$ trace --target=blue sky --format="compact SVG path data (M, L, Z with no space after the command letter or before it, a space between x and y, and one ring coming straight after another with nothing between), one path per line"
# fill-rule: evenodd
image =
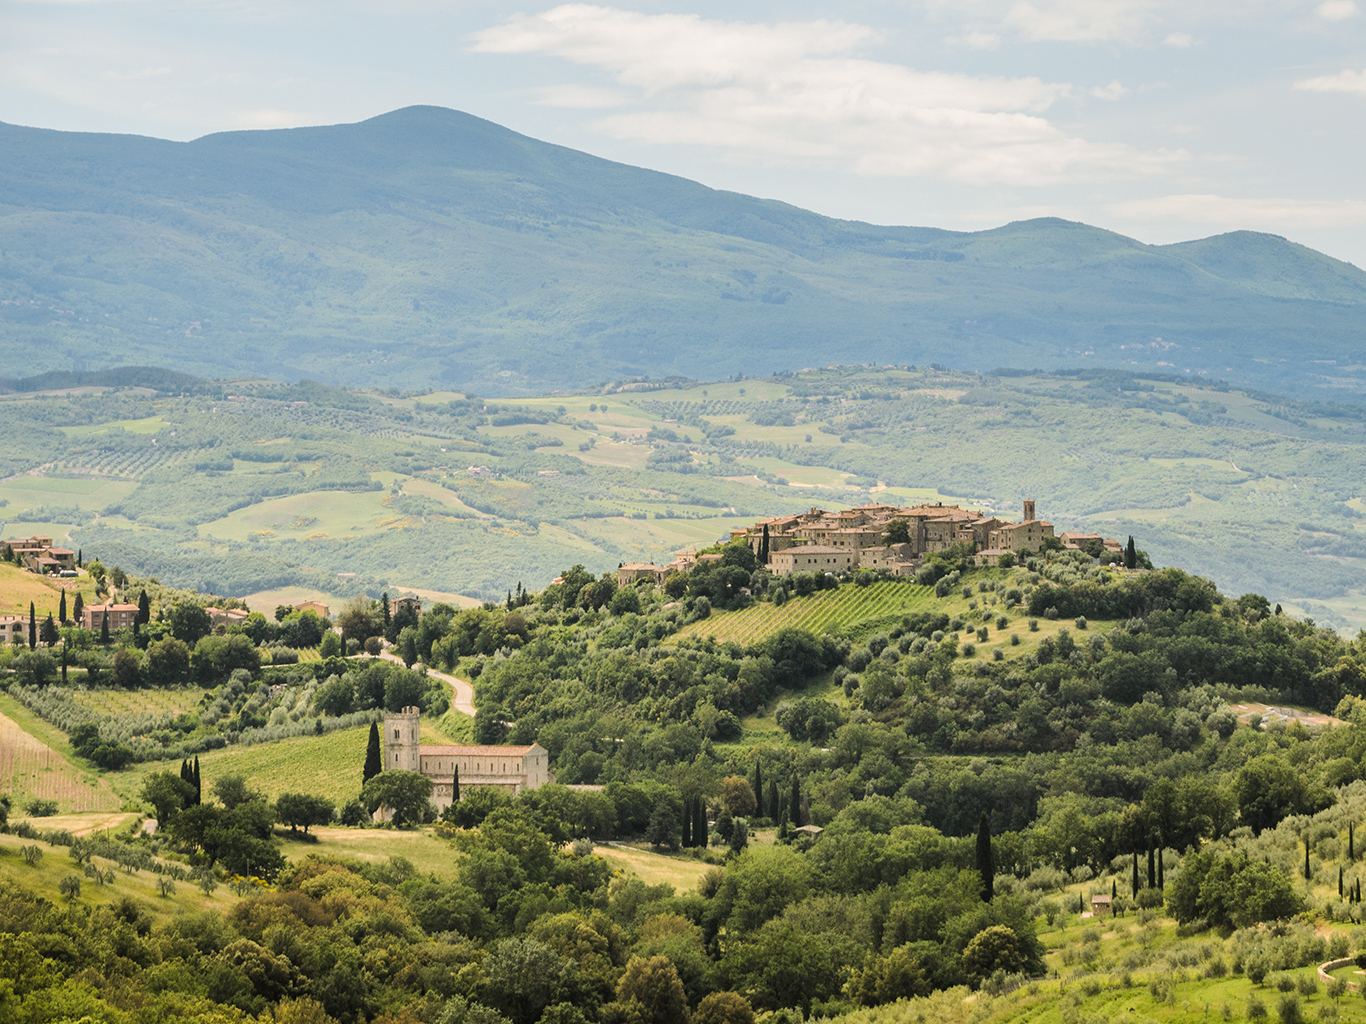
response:
M1202 0L903 0L896 2L521 4L416 0L306 2L237 0L0 0L0 120L28 125L187 139L218 130L354 121L415 102L467 110L538 138L840 217L973 230L1039 214L1084 220L1152 242L1169 242L1243 227L1276 232L1366 268L1366 0Z

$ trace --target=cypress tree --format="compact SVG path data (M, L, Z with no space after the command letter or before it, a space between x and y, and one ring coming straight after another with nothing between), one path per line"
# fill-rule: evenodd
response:
M378 723L372 722L369 737L366 755L363 770L363 784L382 772L382 760Z
M756 802L755 816L761 818L765 816L764 811L761 762L756 758L754 767L753 780L753 790Z
M981 884L982 901L990 903L994 895L994 865L991 830L987 813L983 810L979 817L979 825L976 843L976 866Z
M453 805L460 801L460 785L458 764L455 764L453 771L452 798Z
M389 597L386 591L382 595L382 604L383 624L386 635L391 621L391 611Z
M768 816L776 822L781 818L780 803L780 798L778 789L776 779L770 778L768 785L768 791L766 804L768 811Z
M83 620L84 604L82 594L78 590L73 603L72 618L77 626L83 626Z
M102 618L101 633L101 644L107 646L110 642L109 617L107 608L103 614Z
M770 556L770 538L769 527L766 522L763 527L759 556L758 561L761 566L768 564Z
M1338 890L1340 901L1343 896L1344 889L1343 880L1343 870L1341 866L1339 866L1338 879Z
M1139 861L1136 849L1132 856L1132 897L1136 900L1138 896L1140 888Z
M30 607L29 632L29 642L30 650L36 650L37 640L36 613L34 604L31 600Z
M1304 866L1303 870L1304 878L1308 881L1312 879L1310 864L1310 842L1307 835L1304 840Z
M698 848L706 848L709 840L707 812L705 798L699 796L695 802L694 843Z
M1354 861L1354 827L1353 823L1349 823L1349 860Z
M61 649L61 671L63 684L67 683L67 676L68 656L67 647L64 642Z
M1157 888L1156 864L1153 849L1150 843L1148 850L1148 875L1147 882L1148 888Z
M1111 895L1112 905L1111 909L1114 910L1114 903L1117 898L1117 879L1112 879L1112 890Z
M58 619L61 624L65 625L67 621L67 606L65 589L61 594L59 602Z
M792 777L791 792L788 804L788 810L792 825L797 828L802 824L800 806L801 802L799 780L795 772Z
M683 803L683 813L681 825L681 835L680 840L682 848L690 848L692 845L692 823L693 815L691 797L685 797Z
M1360 880L1359 878L1355 881L1354 888L1354 899L1357 904L1361 903L1361 889Z
M195 806L202 804L202 783L199 760L197 755L195 755L193 766L193 782L195 789Z
M1130 534L1124 554L1124 563L1126 569L1135 569L1137 564L1136 549L1134 538Z
M1157 888L1162 891L1165 887L1164 869L1165 867L1162 847L1157 850Z
M78 548L77 563L78 568L83 567L83 550Z
M135 622L145 624L150 623L150 600L145 589L141 593L139 601L139 610Z

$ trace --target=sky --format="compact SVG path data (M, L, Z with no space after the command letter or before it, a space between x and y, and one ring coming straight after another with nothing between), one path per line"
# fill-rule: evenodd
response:
M457 108L547 141L844 218L972 231L1034 216L1062 216L1161 244L1238 229L1271 231L1366 268L1366 0L922 0L627 2L608 5L442 0L0 0L0 121L63 130L134 133L185 141L215 131L351 122L418 102Z

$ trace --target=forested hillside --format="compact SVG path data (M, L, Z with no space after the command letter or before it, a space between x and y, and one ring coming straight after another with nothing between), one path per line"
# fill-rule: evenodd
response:
M1048 218L972 233L841 221L548 145L456 111L414 106L353 125L216 134L189 143L0 126L0 346L31 370L86 370L144 362L215 376L247 373L364 386L473 388L496 396L536 393L626 376L762 374L833 362L940 363L962 369L1093 364L1204 373L1302 395L1360 397L1359 350L1366 277L1360 270L1275 236L1242 232L1171 246L1153 246L1085 225Z
M8 806L10 835L0 836L0 963L18 1019L47 1019L53 1008L116 1022L159 1016L206 1022L271 1012L275 1020L423 1022L748 1022L753 1020L1002 1021L1107 1019L1134 1006L1153 1019L1176 1020L1207 1002L1226 1019L1261 1019L1271 1002L1284 1020L1366 1017L1360 998L1340 1003L1353 965L1345 960L1323 986L1312 966L1353 953L1361 921L1358 825L1366 821L1366 647L1284 614L1254 593L1233 599L1181 569L1125 570L1070 551L1030 554L1018 568L977 568L961 547L929 557L916 578L769 576L739 543L687 576L630 589L571 565L552 586L465 611L437 604L420 615L361 598L342 609L318 659L277 658L309 625L307 612L254 618L189 643L201 622L188 595L165 594L143 629L101 639L68 628L66 641L89 652L70 680L31 678L44 652L0 652L8 669L0 709L43 716L30 726L157 818L159 829L84 837L44 826L39 805ZM544 744L557 782L514 798L475 788L428 829L423 864L356 855L355 836L402 839L432 820L430 780L410 772L367 770L366 730L333 730L347 716L420 702L436 717L442 684L408 693L420 675L361 656L385 638L401 658L475 679L475 741ZM350 788L313 793L307 772L254 780L242 755L270 744L245 730L279 726L299 766L316 750L350 767ZM99 713L91 701L174 692L192 678L203 696L170 725ZM690 886L616 874L630 846L662 865L696 870ZM784 624L806 604L832 610L818 634ZM126 741L135 763L99 769L101 746ZM382 802L399 816L386 833L356 827ZM742 615L753 639L745 644L710 639ZM184 746L158 752L154 742L184 725ZM1091 918L1092 895L1109 897L1115 918ZM190 653L175 672L163 653L178 642ZM183 907L197 885L211 913ZM78 725L61 717L70 705L88 709ZM91 677L103 657L114 679Z

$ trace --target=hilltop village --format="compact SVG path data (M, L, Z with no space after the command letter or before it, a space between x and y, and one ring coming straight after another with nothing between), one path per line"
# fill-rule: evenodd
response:
M1050 548L1086 551L1094 556L1122 551L1119 541L1096 534L1068 532L1056 536L1053 524L1037 518L1035 500L1024 500L1022 521L1012 523L976 510L941 503L908 507L874 503L834 512L813 507L806 513L762 519L750 527L730 531L730 542L741 541L753 548L758 562L778 577L811 571L839 574L862 568L883 571L896 576L914 576L926 554L947 551L956 544L965 545L980 565L999 565L1005 555L1007 563L1024 553ZM720 554L696 554L688 551L664 566L648 563L628 563L618 567L618 586L627 586L649 577L660 583L672 572L688 573L698 561L721 558Z

